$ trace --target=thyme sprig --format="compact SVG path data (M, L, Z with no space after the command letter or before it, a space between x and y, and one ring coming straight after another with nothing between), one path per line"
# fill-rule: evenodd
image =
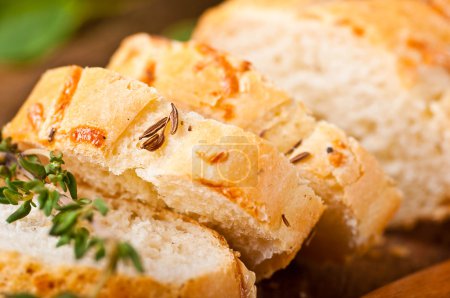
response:
M47 217L51 217L52 225L49 234L58 238L57 247L65 245L73 245L75 259L83 258L89 251L93 251L94 259L98 261L108 256L107 266L103 271L107 278L101 277L97 289L101 289L111 275L115 273L119 262L131 262L138 272L144 272L140 256L130 243L113 239L98 237L89 230L90 223L92 223L96 214L106 216L109 210L105 201L99 198L95 199L82 198L78 197L76 180L73 174L63 168L64 162L62 153L50 152L40 149L32 149L19 152L16 145L9 138L3 139L0 135L0 186L0 204L15 205L19 206L6 220L9 224L25 217L31 212L32 208L39 208ZM43 163L39 156L48 158L48 163Z

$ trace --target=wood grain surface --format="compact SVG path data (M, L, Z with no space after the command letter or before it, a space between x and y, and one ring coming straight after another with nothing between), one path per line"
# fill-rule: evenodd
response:
M406 297L415 298L424 297L433 298L450 297L450 260L447 261L406 277L363 296L363 298L397 298Z

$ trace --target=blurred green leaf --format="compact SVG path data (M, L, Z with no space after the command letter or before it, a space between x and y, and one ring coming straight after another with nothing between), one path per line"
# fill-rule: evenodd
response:
M45 53L70 37L86 20L111 11L117 1L62 0L0 0L0 62L16 63L29 61Z
M162 35L163 35L169 38L181 41L188 41L190 38L195 27L197 20L195 19L186 19L181 21L180 21L173 24L168 27L164 30L163 29Z
M18 294L8 294L4 296L7 298L36 298L38 297L31 294L25 293L20 293Z

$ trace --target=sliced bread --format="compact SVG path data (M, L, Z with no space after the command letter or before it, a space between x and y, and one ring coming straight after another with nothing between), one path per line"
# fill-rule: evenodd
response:
M258 278L271 275L275 270L285 267L296 254L318 220L323 210L321 200L308 185L308 181L299 176L293 165L274 148L258 137L239 128L203 118L196 113L179 111L169 102L158 95L154 89L141 82L126 78L114 72L98 68L83 68L72 66L48 71L41 79L24 105L13 120L4 130L4 135L12 137L21 147L38 146L63 152L69 170L86 183L106 194L142 200L158 207L165 207L190 217L213 228L223 234L232 247L241 253L242 259L249 268L256 271Z
M96 216L94 223L90 228L95 235L123 241L129 241L139 253L145 270L144 274L136 273L133 267L121 264L116 275L112 276L99 293L99 297L128 297L132 298L143 297L255 297L254 274L249 272L229 248L225 240L215 232L198 224L194 221L164 210L157 211L142 203L115 198L106 200L111 208L106 217ZM0 212L0 295L26 292L43 298L69 291L85 297L92 293L98 284L105 261L95 262L90 255L76 262L71 247L67 246L56 248L57 238L49 236L51 221L35 208L27 217L8 225L4 220L18 207L1 205Z
M449 2L437 0L371 0L327 1L319 3L311 1L259 1L238 0L227 2L209 11L203 16L195 33L195 39L205 42L253 62L258 69L298 99L302 101L320 117L338 125L361 142L363 146L376 156L389 174L398 181L406 199L395 218L393 225L410 225L419 220L440 220L450 216L450 175L448 175L450 142L449 124L450 110L450 25L448 17Z
M156 88L161 94L175 102L178 106L182 106L204 115L226 123L232 123L257 134L269 141L293 160L300 175L309 179L313 188L323 199L328 207L321 219L309 246L309 250L319 257L340 257L355 252L362 252L379 236L399 205L400 195L389 178L385 175L376 161L358 143L332 124L316 120L302 104L295 101L256 72L249 62L237 59L203 44L194 42L182 43L143 34L136 34L124 40L121 46L113 56L108 67L130 77L138 79Z

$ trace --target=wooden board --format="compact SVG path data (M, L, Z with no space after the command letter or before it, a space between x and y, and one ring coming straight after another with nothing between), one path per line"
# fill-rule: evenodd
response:
M450 221L440 224L422 223L412 230L406 231L389 231L386 235L384 241L369 251L366 255L355 258L344 263L320 263L302 259L301 255L297 258L297 262L286 269L275 274L270 280L264 281L258 285L259 297L300 297L304 298L311 297L359 297L396 280L443 261L450 259Z
M450 297L450 260L447 261L406 277L372 292L364 296L363 298L381 298L422 297L433 298Z

